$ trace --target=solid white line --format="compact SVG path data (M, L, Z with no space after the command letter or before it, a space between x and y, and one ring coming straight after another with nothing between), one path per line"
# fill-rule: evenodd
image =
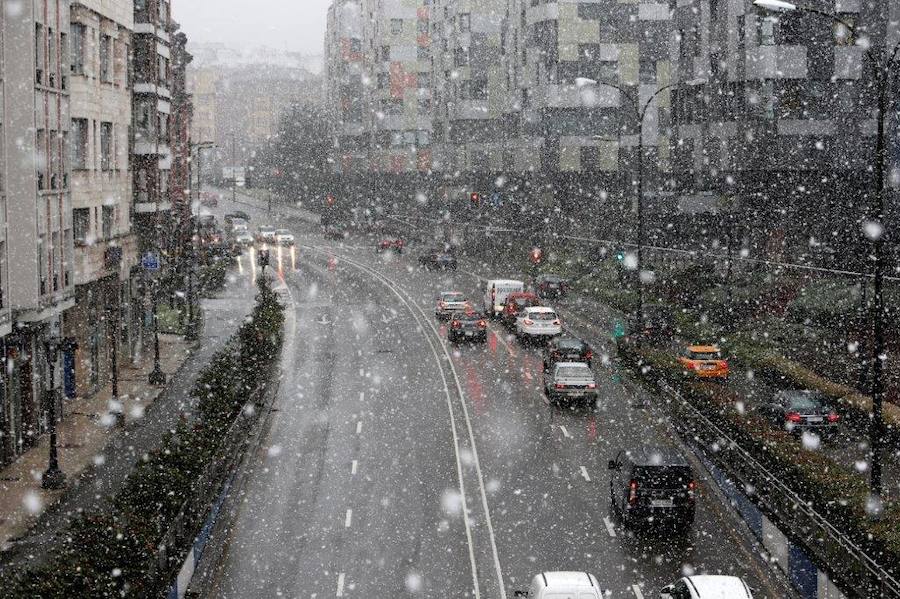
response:
M341 572L338 577L337 587L337 591L336 596L339 597L344 597L344 588L345 574Z
M351 475L356 475L357 473L358 465L358 461L353 459L351 467Z
M358 421L357 423L356 432L358 434L360 434L362 430L362 421Z
M562 432L565 438L572 438L566 427L563 425L559 425L559 428Z
M377 271L345 257L344 261L361 271L367 272L383 283L410 311L423 330L429 327L438 341L437 346L432 336L424 335L437 363L439 372L441 376L448 408L457 466L457 474L460 486L462 510L468 544L473 579L475 599L480 599L481 595L472 534L472 526L469 519L458 433L449 386L438 351L438 346L442 350L453 375L468 432L473 459L480 488L480 492L500 590L501 599L507 599L506 591L499 560L493 528L487 503L487 497L472 427L461 383L452 361L450 353L442 342L439 332L420 306L404 297L397 289L398 285Z
M612 523L608 517L603 517L603 521L609 535L614 538L616 537L616 532Z
M586 468L583 466L580 467L582 477L588 482L591 482L591 479Z
M364 402L365 400L365 394L364 392L360 392L359 396L359 400L360 402Z
M352 509L347 509L345 519L345 528L350 528L352 523Z
M636 598L637 599L644 599L644 596L640 588L637 584L631 586L631 588Z

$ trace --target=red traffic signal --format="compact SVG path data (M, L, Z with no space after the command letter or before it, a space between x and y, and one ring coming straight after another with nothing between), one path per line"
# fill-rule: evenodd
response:
M328 194L326 198L326 204L329 206L334 206L334 205L336 201L334 196L330 194Z
M534 247L531 252L530 258L533 264L538 265L542 261L543 253L540 248Z
M476 192L472 192L470 195L470 200L472 205L476 206L480 205L481 198L480 194Z

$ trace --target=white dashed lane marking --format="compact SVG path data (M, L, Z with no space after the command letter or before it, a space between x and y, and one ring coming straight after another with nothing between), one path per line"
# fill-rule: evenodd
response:
M345 573L340 573L338 577L337 585L337 589L336 596L339 597L343 597L344 595Z
M358 466L358 462L357 460L353 460L351 466L351 475L355 476L357 472Z
M609 535L614 538L617 536L615 529L612 522L608 517L604 517L603 520L605 526Z
M360 434L362 430L362 421L358 421L357 423L356 432L358 434Z
M347 509L346 515L345 518L345 528L350 528L352 524L352 517L353 513L352 509Z
M636 598L637 599L644 599L644 596L639 586L635 584L631 588Z
M564 437L567 438L572 438L566 427L563 425L559 425L559 428L562 432Z
M582 477L587 481L585 482L591 482L591 479L586 468L583 466L581 466L580 469Z

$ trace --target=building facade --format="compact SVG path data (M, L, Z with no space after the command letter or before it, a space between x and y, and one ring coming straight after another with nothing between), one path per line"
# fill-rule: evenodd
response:
M132 181L130 143L132 88L130 66L134 12L133 1L78 0L71 5L70 48L70 101L71 123L70 139L72 170L71 188L75 260L76 305L65 313L66 330L75 340L75 383L66 392L88 397L108 383L111 371L112 343L120 335L120 359L125 360L134 352L136 322L131 300L133 289L131 274L138 261L137 242L132 230Z
M187 90L187 69L193 58L187 50L187 35L173 27L172 65L172 92L171 143L173 159L169 186L173 217L175 221L175 237L178 244L177 251L178 265L184 267L184 261L191 253L191 242L193 238L192 205L194 198L191 197L192 184L192 129L193 105L191 96Z
M69 55L70 17L68 0L30 0L13 5L4 2L0 31L3 60L2 129L4 221L0 225L3 235L0 250L0 272L4 277L0 323L5 363L2 381L2 446L0 456L6 462L34 444L45 429L50 371L43 342L50 337L66 338L61 314L74 304L74 252L71 194L69 92L70 72ZM65 384L64 376L54 377L57 387ZM53 368L60 375L69 368ZM71 363L69 357L57 363Z

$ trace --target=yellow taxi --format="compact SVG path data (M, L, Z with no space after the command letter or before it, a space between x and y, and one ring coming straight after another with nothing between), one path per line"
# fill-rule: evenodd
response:
M717 346L707 345L691 345L686 348L677 360L688 373L700 378L727 378L729 372L728 361L722 357L721 351Z

